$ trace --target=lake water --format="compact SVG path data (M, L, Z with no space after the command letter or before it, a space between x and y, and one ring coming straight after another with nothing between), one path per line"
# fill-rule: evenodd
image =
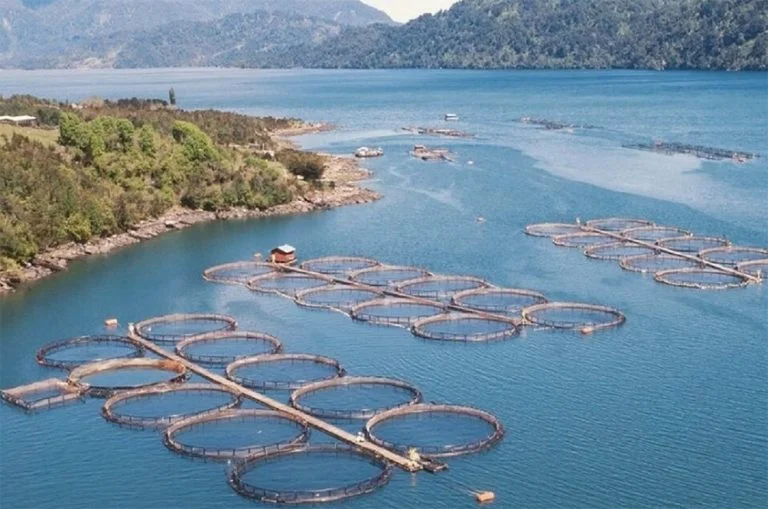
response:
M284 115L337 124L338 130L298 140L308 148L348 154L360 145L383 146L386 156L368 163L376 175L369 185L384 193L381 202L302 216L201 225L118 252L73 264L71 270L0 300L0 387L9 387L62 374L36 366L34 351L49 341L101 331L104 318L116 316L122 324L170 312L215 312L235 315L242 328L268 332L281 338L287 351L317 353L339 359L350 374L398 377L419 386L427 400L472 405L495 413L508 428L506 440L488 453L449 460L451 471L440 475L397 473L387 488L344 504L348 508L468 507L475 503L462 487L497 492L496 507L534 508L697 507L766 507L768 501L768 286L718 292L700 292L663 286L643 277L521 233L526 223L612 216L642 217L705 234L725 235L739 245L768 246L768 77L765 73L641 72L546 72L153 70L149 71L0 71L0 94L25 93L76 101L86 97L165 96L172 85L184 108L220 108L255 114ZM244 288L204 283L200 273L211 265L244 259L284 242L296 245L302 258L340 254L368 256L392 263L424 266L435 272L481 276L503 286L533 288L554 299L600 303L624 310L628 321L622 328L589 336L540 332L481 346L420 341L403 329L362 326L339 314L307 311L282 298L253 295ZM137 432L106 424L99 414L99 400L29 416L0 406L0 506L11 508L251 507L226 485L223 464L192 462L168 453L156 432ZM759 152L762 159L743 165L622 149L622 145L656 139ZM441 126L446 111L462 116L456 127L478 135L469 140L425 139L399 130L408 125ZM450 147L457 162L432 164L410 159L407 152L415 142ZM516 121L524 115L598 126L572 134L539 129ZM274 486L283 486L293 470L275 469ZM301 478L302 487L318 481Z

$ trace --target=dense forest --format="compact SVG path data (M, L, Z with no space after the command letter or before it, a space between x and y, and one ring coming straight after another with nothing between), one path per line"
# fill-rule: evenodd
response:
M768 69L768 0L465 0L434 16L423 16L401 27L378 26L347 29L339 36L314 45L274 54L256 54L245 66L357 68L594 68L663 69Z
M0 100L0 114L29 114L37 116L41 125L33 129L1 125L0 148L0 272L11 270L46 249L69 241L86 242L91 238L126 231L143 219L159 216L175 206L216 211L237 207L261 209L288 202L308 189L308 182L322 177L324 161L317 155L289 150L273 152L276 147L269 134L269 130L295 125L295 121L257 118L217 111L182 111L168 106L164 101L126 100L116 102L93 100L77 108L24 95Z

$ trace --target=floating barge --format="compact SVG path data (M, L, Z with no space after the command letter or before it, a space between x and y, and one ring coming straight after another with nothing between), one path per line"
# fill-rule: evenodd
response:
M354 156L358 158L374 158L383 156L384 152L383 148L378 148L360 147L354 152Z
M410 153L412 157L426 161L436 161L434 160L451 161L455 160L450 155L450 151L446 149L439 149L429 148L424 145L415 145Z

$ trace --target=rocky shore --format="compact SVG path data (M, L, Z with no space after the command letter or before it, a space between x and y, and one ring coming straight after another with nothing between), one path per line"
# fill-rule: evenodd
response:
M71 261L91 255L104 255L122 248L152 239L164 233L186 228L196 224L218 220L246 219L305 213L330 209L342 206L368 203L379 199L380 195L374 191L358 186L359 181L369 177L371 173L360 167L353 158L329 156L322 188L314 189L291 202L264 210L233 209L219 212L176 208L157 218L141 222L129 231L108 237L94 239L85 244L67 243L40 254L20 270L13 273L0 273L0 295L10 292L21 285L44 278L54 273L66 270Z

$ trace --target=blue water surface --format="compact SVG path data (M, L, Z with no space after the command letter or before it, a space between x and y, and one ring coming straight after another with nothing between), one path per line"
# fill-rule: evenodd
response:
M199 225L112 254L76 262L71 269L0 300L0 387L10 387L62 374L36 366L33 353L45 343L65 337L99 333L106 317L118 317L121 324L173 312L215 312L235 315L241 327L280 336L288 352L311 352L337 358L352 375L380 375L407 380L422 389L427 400L476 406L498 415L508 429L504 442L485 454L449 460L451 471L438 475L397 473L388 487L344 504L344 508L467 507L475 503L464 488L496 491L496 508L573 508L754 508L768 506L768 288L764 285L719 292L701 292L656 284L651 277L622 271L615 262L600 262L521 233L527 223L615 216L638 217L708 235L725 235L739 245L768 246L768 106L766 73L645 72L289 71L177 69L173 70L0 72L0 94L26 93L75 101L88 97L165 96L172 85L184 108L218 108L254 114L282 115L334 123L338 130L297 140L308 148L348 154L361 145L384 147L385 157L365 163L375 172L369 185L384 194L378 203L298 216ZM200 273L209 266L248 258L285 242L296 245L301 258L346 254L370 257L401 265L422 266L438 273L483 276L497 285L537 289L552 299L598 303L622 309L628 318L623 328L588 336L538 331L500 342L466 345L416 339L403 329L365 326L338 314L305 310L280 297L254 295L243 287L205 283ZM99 400L30 415L0 406L0 506L11 508L252 507L227 486L222 464L190 461L168 453L156 432L138 432L107 425L99 415ZM637 151L621 147L658 139L756 152L764 157L743 165ZM458 113L462 121L452 126L477 134L471 139L424 139L400 129L407 126L442 127L445 112ZM409 158L408 151L415 142L452 149L454 163L427 163ZM597 127L569 132L544 130L517 122L524 115ZM317 479L302 479L302 485L322 485Z

